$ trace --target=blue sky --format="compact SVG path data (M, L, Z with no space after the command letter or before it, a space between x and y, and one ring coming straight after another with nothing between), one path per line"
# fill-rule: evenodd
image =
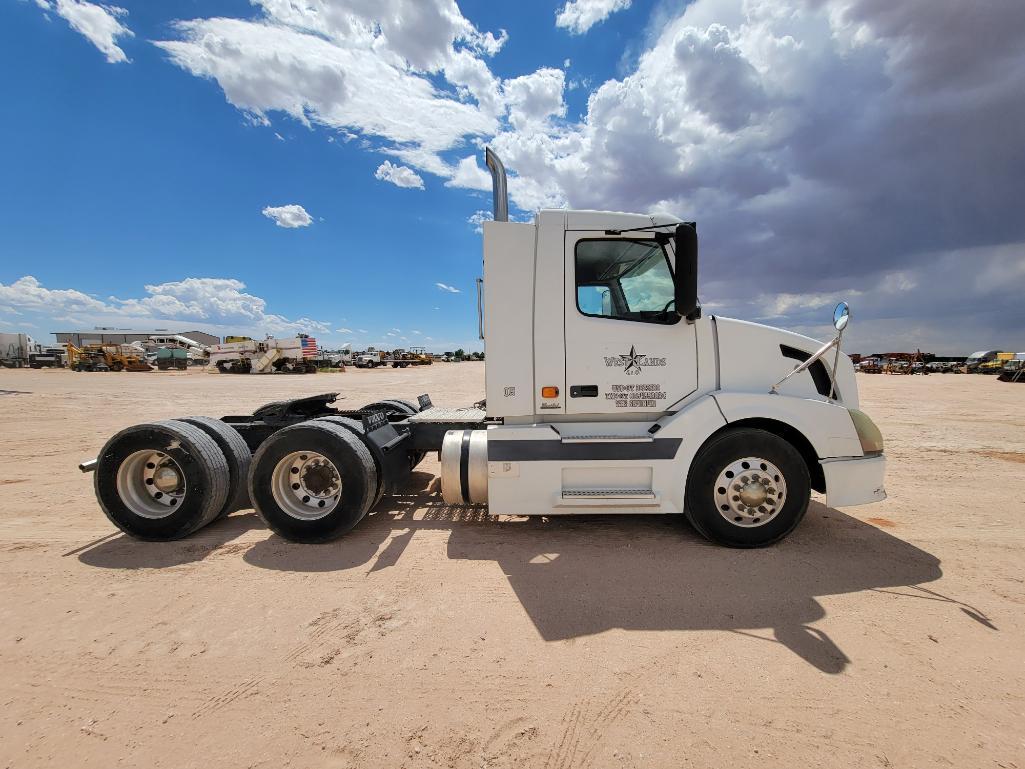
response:
M877 349L911 347L961 353L984 347L1024 348L1025 220L1019 209L1024 154L1015 128L1024 114L1021 4L991 0L966 24L949 4L912 0L890 14L866 0L776 3L771 10L733 0L682 2L607 0L502 3L443 0L163 1L100 5L79 0L4 0L0 3L4 168L0 181L0 326L44 337L60 327L104 325L211 329L222 334L308 331L329 344L476 348L474 279L480 272L481 241L471 217L492 205L482 169L463 164L490 142L510 167L513 209L520 219L542 205L668 212L698 220L702 241L702 296L709 309L823 335L833 301L852 301L854 343ZM308 226L280 227L264 209L298 205L311 217Z

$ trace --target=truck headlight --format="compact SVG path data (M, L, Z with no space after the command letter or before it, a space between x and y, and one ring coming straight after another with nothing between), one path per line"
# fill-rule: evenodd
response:
M880 430L868 415L858 409L848 408L849 412L865 455L883 453L884 445L883 438Z

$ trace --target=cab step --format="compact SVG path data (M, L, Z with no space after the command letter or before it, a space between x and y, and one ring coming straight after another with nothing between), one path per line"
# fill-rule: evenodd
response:
M630 436L618 435L577 435L575 436L562 436L560 441L564 444L610 443L653 443L655 439L652 435L634 435Z
M556 497L555 506L559 507L644 506L659 506L661 502L660 496L649 489L587 489L585 490L563 490L560 495Z

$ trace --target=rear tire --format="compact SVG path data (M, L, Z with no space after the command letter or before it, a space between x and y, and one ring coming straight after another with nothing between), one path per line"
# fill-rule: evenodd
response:
M694 458L687 481L685 515L696 530L711 541L730 547L747 548L766 546L786 537L804 518L810 499L810 479L807 466L802 456L791 444L778 436L760 429L741 428L725 432L709 441Z
M278 431L265 441L254 456L249 484L251 500L260 516L275 533L289 541L305 543L323 542L336 538L349 531L366 515L376 493L378 481L375 463L368 449L358 437L342 426L316 420L291 426Z
M357 436L360 441L365 445L365 430L361 421L346 417L329 416L319 418L315 421L328 422L340 426ZM382 498L384 493L384 478L381 466L372 452L370 452L373 459L375 468L377 472L377 481L376 490L369 509L374 510Z
M403 410L395 413L404 413L410 415L416 414L420 411L419 407L410 401L402 399L386 399L369 405L364 408L370 408L374 406L382 406L389 404L400 407Z
M229 483L228 498L218 517L225 517L235 511L251 507L249 499L248 481L252 458L252 453L240 433L230 425L220 420L204 416L183 417L179 421L194 425L214 440L227 460L229 472Z
M114 435L101 450L94 474L94 488L101 508L110 521L122 531L136 538L161 541L181 539L216 519L228 497L229 472L228 463L215 441L195 425L170 420L130 427Z

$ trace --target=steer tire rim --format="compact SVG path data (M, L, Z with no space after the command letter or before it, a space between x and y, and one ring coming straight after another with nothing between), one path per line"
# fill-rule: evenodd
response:
M787 491L785 478L777 466L765 459L756 457L747 457L732 462L721 470L715 484L714 495L716 507L722 517L732 525L747 528L763 526L776 518L785 504Z
M130 454L118 468L116 482L118 495L132 513L147 519L160 519L170 516L183 504L187 491L185 475L180 466L168 455L160 451L142 450Z
M331 513L339 503L342 487L341 475L333 462L323 455L312 451L300 451L287 454L276 465L272 475L271 490L276 504L288 515L299 520L310 521L321 519Z

